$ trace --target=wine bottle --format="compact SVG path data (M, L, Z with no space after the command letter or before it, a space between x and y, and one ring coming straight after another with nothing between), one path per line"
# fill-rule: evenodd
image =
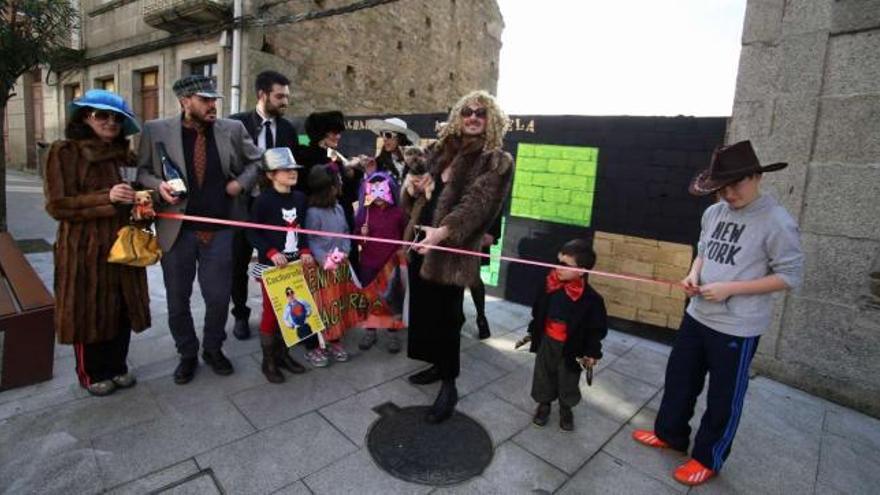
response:
M183 178L183 174L177 164L172 161L167 152L164 143L159 142L157 146L162 167L163 176L164 180L168 183L172 190L171 195L182 199L186 197L187 191L186 183Z

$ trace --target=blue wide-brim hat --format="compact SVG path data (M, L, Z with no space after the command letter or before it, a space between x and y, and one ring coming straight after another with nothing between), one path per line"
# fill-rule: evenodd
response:
M69 103L67 108L68 115L72 115L78 108L85 107L101 110L108 110L121 114L125 116L122 126L122 132L124 136L128 136L139 133L141 129L133 112L122 97L113 92L101 89L90 89L83 96Z

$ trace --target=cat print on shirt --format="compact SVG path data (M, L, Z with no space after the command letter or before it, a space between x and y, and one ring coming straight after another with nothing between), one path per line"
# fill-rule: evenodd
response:
M286 232L286 239L284 249L284 253L296 253L298 250L298 240L297 233L292 231ZM287 209L281 208L282 218L287 227L299 227L297 220L297 212L296 208Z

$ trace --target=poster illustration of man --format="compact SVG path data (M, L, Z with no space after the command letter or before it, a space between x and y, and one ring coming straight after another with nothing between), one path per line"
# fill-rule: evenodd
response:
M292 346L313 334L322 332L326 329L317 310L317 305L304 276L302 261L296 261L285 266L266 270L262 274L262 279L271 302L285 343L288 347Z

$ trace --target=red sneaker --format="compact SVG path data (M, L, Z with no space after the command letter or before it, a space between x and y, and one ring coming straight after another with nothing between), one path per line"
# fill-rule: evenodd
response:
M704 466L699 462L693 459L691 459L684 464L680 466L674 471L673 476L678 482L688 486L696 486L706 482L717 474L712 470Z
M636 429L633 433L632 436L634 440L644 445L655 448L670 448L669 444L657 437L653 431Z

